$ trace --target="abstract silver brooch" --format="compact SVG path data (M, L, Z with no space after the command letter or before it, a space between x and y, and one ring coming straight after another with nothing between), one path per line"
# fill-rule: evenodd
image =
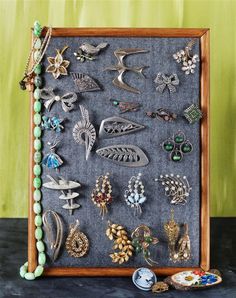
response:
M80 105L80 109L82 117L82 120L78 121L75 125L73 129L73 136L75 140L77 143L85 145L86 153L86 160L87 160L96 139L96 131L93 125L90 123L88 110L83 107L85 106Z
M165 195L171 199L170 203L173 204L182 204L182 205L186 204L188 198L191 190L193 188L191 188L187 179L186 176L181 177L180 175L176 175L172 174L170 175L160 175L159 178L156 178L155 181L160 182L162 186L163 186L165 191Z
M127 205L133 208L134 208L134 214L137 215L142 213L142 210L141 205L146 201L146 197L144 195L144 186L141 180L140 179L142 174L140 173L136 176L132 176L129 181L128 184L128 189L126 190L124 195Z
M170 93L174 93L176 92L176 88L175 86L179 85L179 80L177 74L165 75L167 74L158 73L154 81L158 86L156 88L157 91L161 93L163 93L165 89L169 90Z
M185 154L189 153L193 150L193 146L190 142L190 141L186 139L186 137L184 133L180 131L177 132L177 133L173 135L173 137L168 139L164 141L161 145L164 151L170 153L170 159L175 162L177 162L181 161L184 155Z
M118 107L120 111L120 113L131 112L135 112L139 110L142 105L138 103L132 102L127 102L116 100L110 99L111 102L113 106Z
M120 136L134 132L142 129L146 127L142 125L132 121L119 117L114 116L104 119L101 123L99 132L99 136L104 138L108 138Z
M71 71L70 75L71 73L72 78L77 89L77 92L86 92L99 91L101 90L100 86L96 83L94 79L93 79L89 76L85 74L79 73L72 73Z
M203 116L202 112L201 111L197 105L193 104L191 105L187 108L184 110L183 114L186 119L187 119L190 124L192 124L200 120Z
M139 167L146 166L149 162L148 158L147 157L143 151L138 147L133 145L111 145L113 146L109 146L98 149L96 152L100 157L102 157L119 165L130 167Z
M79 48L79 50L73 54L75 55L75 56L78 61L83 62L86 60L87 60L91 61L96 59L96 57L100 52L101 50L106 48L108 45L108 43L100 43L99 45L95 46L92 45L88 43L83 43Z
M46 70L46 72L51 73L53 73L52 74L54 78L55 79L59 78L60 75L68 75L67 70L68 65L69 67L70 61L66 60L64 60L62 55L64 52L68 47L69 46L65 46L60 52L57 48L56 50L57 54L54 59L54 57L48 57L47 59L49 63L49 65Z
M63 96L55 95L53 88L49 87L50 88L44 88L40 90L40 96L41 98L46 100L44 104L45 108L49 111L50 111L51 107L54 102L61 102L62 108L65 112L67 112L71 111L74 107L74 102L76 102L78 98L77 97L76 93L72 92L67 93L64 95Z
M190 51L191 51L193 46L196 42L196 39L192 39L187 45L184 50L181 50L174 54L173 57L176 61L178 63L182 63L182 69L185 73L187 75L195 73L196 63L200 61L199 56L196 54L192 56L191 57Z
M80 205L74 202L75 198L79 197L79 193L75 192L72 192L72 189L77 189L75 188L81 187L81 184L75 181L73 181L67 180L62 177L60 177L57 179L49 175L46 176L50 179L50 181L43 184L44 187L49 189L61 191L62 195L58 197L61 201L62 200L66 201L66 204L61 207L69 211L70 215L74 214L73 213L73 210L76 209L80 208Z
M113 52L118 61L119 62L115 65L110 66L105 68L105 70L119 71L118 72L118 76L112 81L115 86L119 88L123 89L127 91L140 94L139 90L130 86L123 81L123 74L127 71L132 71L143 76L144 78L143 71L146 66L142 67L129 67L124 64L124 58L128 55L133 54L144 53L148 52L147 50L136 48L130 48L126 49L122 48L124 49L119 49Z
M161 108L159 108L159 109L155 111L157 112L146 112L146 115L151 118L155 118L162 121L171 122L175 120L176 120L177 116L176 114L169 111L165 109Z

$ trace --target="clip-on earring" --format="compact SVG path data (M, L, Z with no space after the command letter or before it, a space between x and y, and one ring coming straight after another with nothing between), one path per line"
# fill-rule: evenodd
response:
M79 220L77 219L75 223L70 226L70 231L68 236L66 240L66 248L69 255L73 257L79 258L85 255L87 252L89 248L89 242L87 237L84 233L79 230Z
M108 212L107 205L111 203L112 201L112 197L111 195L112 191L112 187L109 178L109 173L108 173L105 175L99 176L96 181L96 187L93 191L91 195L91 198L93 202L96 206L100 208L100 214L102 217L103 220L104 214Z
M49 148L50 148L50 152L46 154L42 161L42 164L46 166L50 169L54 169L58 170L58 166L59 168L63 163L63 161L60 156L55 153L56 147L60 142L60 140L58 141L55 140L53 143L48 142Z
M43 223L46 233L46 235L50 245L50 248L53 252L53 256L52 258L54 262L58 257L60 249L62 245L63 233L63 228L62 221L58 213L54 211L48 210L44 212L42 218ZM51 214L52 220L53 223L53 220L56 226L55 231L56 236L54 238L53 236L54 230L51 223L50 225L48 217L50 217Z
M139 172L138 176L132 176L129 181L128 185L128 189L126 190L124 195L127 205L133 208L136 208L133 210L135 210L134 214L137 215L138 213L141 214L142 212L142 210L141 205L146 201L146 197L142 194L144 194L144 187L142 182L140 179L142 174L140 173Z

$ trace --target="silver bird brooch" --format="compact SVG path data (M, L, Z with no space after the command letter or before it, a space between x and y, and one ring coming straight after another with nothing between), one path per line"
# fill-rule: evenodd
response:
M122 48L124 49L119 49L115 51L114 52L115 57L117 58L118 62L116 65L112 65L104 69L107 70L118 71L118 76L112 81L115 86L124 90L135 93L140 94L140 91L137 89L128 85L128 84L123 81L123 74L127 71L132 71L141 75L144 77L143 70L148 66L138 67L129 67L124 64L124 58L128 55L148 52L147 50L136 48L128 48L126 49Z

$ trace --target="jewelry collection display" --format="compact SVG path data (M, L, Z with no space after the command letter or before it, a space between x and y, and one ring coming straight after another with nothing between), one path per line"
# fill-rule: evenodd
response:
M128 184L128 188L129 189L125 190L124 198L125 197L126 204L135 210L135 215L143 213L142 212L142 210L141 205L146 201L146 197L144 195L144 187L142 182L141 179L140 180L142 174L140 173L136 176L132 176L129 181Z
M155 245L159 242L158 238L153 237L150 228L145 225L140 225L132 232L131 236L132 240L132 244L135 248L135 252L138 253L142 253L144 258L144 259L148 265L152 266L155 264L157 264L157 262L150 258L150 253L149 249L148 249L151 244Z
M50 88L44 88L40 90L40 98L46 100L44 104L45 108L49 111L50 111L52 104L56 102L61 102L62 108L65 112L68 112L74 109L74 104L77 100L78 99L76 93L72 92L69 92L63 95L64 96L55 95L53 88L49 87Z
M100 86L96 83L96 81L89 76L85 74L79 73L74 73L70 72L71 76L77 89L77 92L83 93L84 92L88 92L99 91L101 90Z
M186 204L192 188L191 188L187 179L186 176L180 177L182 176L178 175L170 174L171 175L165 174L167 175L160 175L159 178L156 178L155 181L160 182L162 186L163 186L165 191L165 195L171 199L170 203L173 204L177 205L179 204L184 205Z
M139 67L129 67L124 64L124 58L129 55L142 53L146 53L149 51L142 49L136 49L130 48L126 49L122 48L115 51L114 50L114 54L118 61L119 62L115 65L110 66L105 68L105 70L116 71L118 72L118 75L112 82L115 86L121 89L123 89L129 92L140 94L140 91L137 89L128 85L128 84L124 82L123 77L124 73L127 71L131 71L136 73L144 77L143 72L143 71L146 67L147 66Z
M128 102L116 100L110 99L111 102L113 106L118 107L121 115L121 113L131 112L135 112L140 110L138 109L140 109L142 105L138 103L132 102Z
M48 142L49 147L50 151L50 152L46 154L42 161L42 164L46 166L50 169L54 169L58 170L58 169L63 163L63 161L59 155L55 153L57 145L60 143L60 140L56 140L52 143Z
M191 254L190 239L188 233L188 224L184 224L184 232L183 236L179 239L180 229L180 225L175 222L174 217L174 211L172 208L171 213L171 220L164 224L164 228L166 235L168 239L169 252L169 256L170 260L174 262L181 261L186 261L190 258Z
M50 151L43 158L38 148L42 146L40 142L41 130L61 133L64 129L64 119L58 116L40 115L41 107L40 100L44 100L44 106L48 113L55 102L60 102L64 112L68 112L74 109L78 98L76 92L69 92L61 96L55 94L52 87L42 88L43 80L39 75L41 71L41 62L49 45L52 28L47 29L44 40L39 39L42 29L40 25L36 22L34 30L36 37L26 65L24 77L20 83L22 89L31 89L35 100L34 111L34 134L35 138L34 145L34 159L36 163L34 170L35 203L34 205L37 246L39 252L44 253L40 223L40 218L37 218L42 209L40 205L36 205L41 198L41 194L39 190L41 183L39 176L41 172L40 163L50 169L58 169L63 164L63 160L56 152L56 148L61 141L56 139L52 142L48 142ZM114 242L113 248L114 252L109 255L113 263L122 264L129 261L134 252L142 254L146 263L152 267L158 263L151 258L150 246L159 243L158 238L152 236L152 230L146 225L141 223L128 237L128 232L122 225L109 222L105 235ZM49 246L52 252L52 260L57 261L63 244L71 257L80 258L87 254L90 246L88 238L79 228L80 223L78 219L71 225L65 243L63 243L64 231L61 216L53 210L46 210L42 216L42 221ZM188 261L191 257L191 246L187 222L181 225L175 222L173 209L171 212L171 219L164 224L164 230L168 241L169 257L172 262ZM137 146L129 144L118 144L105 146L96 150L97 155L120 166L133 167L143 167L149 164L149 160L143 150ZM81 187L81 183L61 177L55 178L47 174L49 180L41 185L47 189L60 191L59 199L65 202L62 208L69 211L69 215L73 215L74 209L78 209L82 206L76 202L80 194L74 190ZM170 198L170 203L174 205L186 205L191 189L186 176L170 174L171 175L161 175L156 180L164 187L165 195ZM116 87L130 92L140 94L139 90L125 83L123 79L124 74L129 71L142 75L145 67L128 67L123 60L130 54L147 53L147 50L136 48L122 48L113 51L118 63L104 69L117 71L118 75L112 82ZM72 134L75 142L85 146L85 159L87 160L95 144L97 136L95 126L90 122L88 109L80 104L81 119L73 127ZM99 139L118 137L144 129L144 125L135 122L118 116L113 116L101 120L99 132ZM109 173L97 177L95 187L91 194L91 200L100 210L102 220L108 212L108 206L113 202L112 189ZM130 177L128 187L124 192L125 203L134 210L134 215L142 215L142 205L147 201L143 183L141 179L142 173ZM193 150L193 146L182 131L179 131L161 144L163 150L169 153L171 160L177 162L182 160L184 154L189 153ZM46 73L51 73L54 79L68 75L69 60L64 60L63 55L68 45L61 50L56 49L56 57L47 57L49 65L46 69ZM185 48L173 56L176 61L183 64L182 70L187 74L193 73L199 59L197 55L189 55L195 42L191 40ZM178 74L164 74L159 72L155 78L156 90L161 93L166 92L175 93L179 84ZM99 53L107 47L109 43L101 43L96 46L84 42L74 55L78 61L82 62L95 60ZM78 93L102 90L96 81L87 74L70 72ZM142 105L134 102L109 99L113 106L118 108L120 113L133 112L138 112ZM204 115L196 104L192 104L182 112L189 124L197 123ZM160 108L153 112L146 112L146 116L167 122L176 121L177 115L164 108ZM168 284L155 281L152 284L152 291L158 293L168 290ZM40 262L35 277L41 275L43 261ZM29 70L29 62L32 55L34 59L33 64ZM141 280L146 277L140 270L148 268L139 268ZM22 273L26 266L22 266Z
M74 199L79 197L79 193L72 191L74 189L81 187L81 184L78 182L64 179L63 177L59 177L59 179L55 179L55 178L49 175L46 176L50 179L50 181L43 184L43 187L54 190L58 190L62 193L59 197L60 200L63 200L67 202L62 207L62 208L68 210L70 215L73 215L73 211L76 209L80 208L80 204L74 203Z
M50 245L50 249L53 251L52 260L55 261L58 257L62 245L63 237L63 226L62 221L58 213L54 211L50 210L48 210L43 213L42 219L44 228L46 232L46 236L48 240ZM49 218L51 217L52 222L54 222L55 226L55 237L53 237L54 232L53 227L52 223L51 225Z
M178 162L182 160L184 155L189 153L193 150L193 146L187 138L186 140L186 137L184 133L180 131L179 131L175 134L174 134L172 138L169 138L162 143L161 145L164 151L168 152L171 160L175 162Z
M114 116L103 120L101 123L99 131L99 137L108 138L120 136L135 132L145 128L145 126L121 117Z
M97 178L96 182L96 186L92 192L91 197L92 200L95 205L100 208L100 214L102 217L103 220L105 214L108 212L107 205L111 204L112 200L112 195L111 197L112 191L112 187L109 178L109 173L106 173L106 175L102 175Z
M76 142L85 146L86 155L85 156L86 160L87 160L94 144L96 140L96 131L93 125L90 123L88 110L83 107L85 106L80 105L80 108L82 119L76 123L73 129L73 137Z
M154 81L158 86L156 88L157 91L161 93L163 93L165 89L168 89L170 93L175 93L176 91L176 86L179 85L179 80L177 74L165 75L167 74L158 73Z
M99 156L115 163L119 165L130 167L139 167L146 166L149 162L149 161L145 153L138 147L134 145L125 145L121 144L123 145L113 145L101 148L96 150L96 152Z
M196 54L195 53L192 57L190 51L191 53L192 48L196 42L196 40L194 39L190 41L185 48L179 51L174 54L173 55L174 60L178 63L182 63L182 71L184 71L186 75L193 74L195 71L196 65L200 60L198 55Z
M112 222L108 221L108 227L106 230L106 235L109 239L114 241L113 249L114 251L113 253L109 255L111 258L113 263L123 264L123 263L128 261L133 255L133 252L134 248L128 236L127 232L123 226L118 224L110 223Z
M87 237L84 233L80 231L79 226L80 224L78 218L75 223L70 225L70 231L65 243L66 249L68 253L71 257L79 258L85 256L87 253L89 249L89 241Z
M88 43L83 43L79 48L79 50L78 51L74 53L74 55L78 61L82 62L87 61L85 60L91 61L95 60L97 55L99 54L101 50L106 48L108 45L108 43L100 43L99 45L95 46L92 45Z
M50 73L53 75L54 79L58 79L59 77L63 75L63 76L68 75L67 69L70 63L70 61L66 60L64 60L63 56L62 56L68 47L69 46L63 46L65 47L61 50L56 49L56 53L57 53L55 57L48 57L47 59L49 63L49 65L46 69L46 72Z

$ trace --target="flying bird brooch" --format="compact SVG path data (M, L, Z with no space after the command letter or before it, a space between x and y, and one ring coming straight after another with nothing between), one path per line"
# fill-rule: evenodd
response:
M118 62L116 65L112 65L104 69L107 70L118 71L118 76L112 81L115 86L119 88L123 89L127 91L140 94L140 91L137 89L128 85L128 84L123 81L123 74L127 71L132 71L145 77L143 73L143 71L146 66L140 67L129 67L124 64L124 58L128 55L148 52L147 50L136 48L130 48L126 49L119 49L115 51L114 52L115 57L117 58Z

